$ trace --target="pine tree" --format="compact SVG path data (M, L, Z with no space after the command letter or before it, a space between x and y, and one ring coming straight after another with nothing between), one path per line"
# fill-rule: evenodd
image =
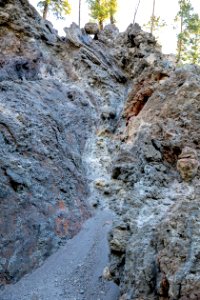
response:
M189 63L200 64L200 20L199 15L193 12L193 8L190 1L188 0L179 0L179 11L175 19L175 20L180 22L180 33L178 34L177 51L177 63L181 63L185 62Z
M190 44L190 48L188 54L188 58L186 59L190 60L188 61L194 64L200 64L200 18L198 14L193 14L189 21L188 28L190 33L189 40Z
M166 26L166 22L164 20L163 21L159 15L158 17L154 15L154 18L152 15L149 21L147 21L149 22L143 25L144 27L145 28L150 32L156 36L157 39L159 37L155 35L159 34L158 33L160 29L161 28ZM153 17L153 21L152 19ZM153 27L152 25L153 23Z
M155 23L155 0L153 0L153 6L151 19L150 23L151 21L151 31L150 29L151 34L153 34Z
M160 16L156 16L155 13L155 7L156 1L154 0L153 1L152 14L149 21L147 21L149 22L143 25L149 32L150 30L150 33L155 35L158 34L159 29L165 26L166 26L166 22L163 20L162 20ZM155 37L158 38L158 36Z
M108 0L88 0L89 7L90 11L90 14L93 19L97 20L99 25L99 29L102 30L103 28L103 22L107 19L109 18L109 9Z
M189 31L188 33L188 21L191 15L191 13L193 9L191 4L189 0L179 0L179 11L175 19L175 21L180 21L180 33L178 34L177 51L177 63L181 61L182 61L183 57L182 58L184 51L185 53L185 48L187 43Z
M63 15L69 14L71 11L71 7L68 1L69 0L43 0L45 1L40 1L38 4L39 7L41 7L43 15L43 19L46 19L48 14L49 10L51 10L57 18L63 18Z
M111 24L115 24L116 20L115 22L114 14L115 15L117 11L117 0L109 0L108 2L109 12L110 22Z

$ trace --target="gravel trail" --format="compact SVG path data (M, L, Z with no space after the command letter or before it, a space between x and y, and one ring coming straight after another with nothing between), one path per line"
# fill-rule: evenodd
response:
M6 286L4 290L0 292L0 300L117 300L119 295L118 287L113 283L105 281L102 277L102 272L108 261L108 256L109 252L107 240L107 234L111 227L114 216L109 210L99 211L99 212L85 223L80 233L70 240L54 254L47 259L42 266L31 273L22 278L18 283Z

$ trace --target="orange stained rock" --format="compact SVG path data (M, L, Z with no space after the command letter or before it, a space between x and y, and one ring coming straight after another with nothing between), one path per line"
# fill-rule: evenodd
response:
M66 218L58 217L57 217L55 221L56 225L55 231L56 229L56 234L61 237L63 237L67 236L68 232L69 222Z
M179 158L177 164L177 169L179 172L183 180L188 181L192 180L196 175L198 171L199 163L197 154L196 150L189 147L184 147L181 154L180 153Z
M65 202L63 200L59 200L58 205L60 210L65 210L66 208Z

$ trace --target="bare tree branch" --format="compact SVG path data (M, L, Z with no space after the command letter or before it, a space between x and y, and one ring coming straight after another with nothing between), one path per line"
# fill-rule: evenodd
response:
M138 10L141 0L139 0L135 9L134 15L133 24L135 24L136 17Z
M79 24L79 28L80 28L81 24L80 25L81 21L81 0L79 0L79 21L78 19Z
M153 0L153 7L151 21L151 34L153 34L154 29L155 15L155 0Z

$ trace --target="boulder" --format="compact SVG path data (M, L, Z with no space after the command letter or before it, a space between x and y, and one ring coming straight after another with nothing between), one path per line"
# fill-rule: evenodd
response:
M86 33L90 35L95 35L99 33L99 28L97 23L96 23L88 22L90 23L86 23L84 27Z

